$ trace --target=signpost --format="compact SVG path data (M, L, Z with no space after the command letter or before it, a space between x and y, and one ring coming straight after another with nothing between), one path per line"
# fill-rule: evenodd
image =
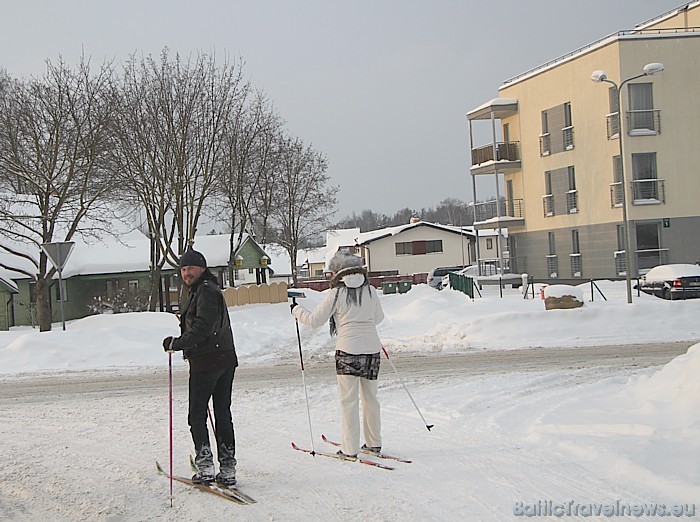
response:
M66 330L64 314L64 308L63 304L64 300L64 291L62 279L62 270L66 263L72 251L75 244L74 242L56 242L52 243L45 243L40 246L58 272L59 278L59 285L60 305L62 325L64 331Z

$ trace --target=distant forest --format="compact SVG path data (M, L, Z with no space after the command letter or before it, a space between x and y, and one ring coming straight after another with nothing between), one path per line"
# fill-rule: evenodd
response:
M456 198L447 198L442 201L434 208L430 207L417 210L406 208L399 210L391 216L381 213L377 213L370 210L364 210L357 214L353 212L352 216L347 216L336 223L335 228L341 229L348 228L359 228L363 232L410 223L410 218L415 217L425 221L457 226L468 226L474 223L474 207Z

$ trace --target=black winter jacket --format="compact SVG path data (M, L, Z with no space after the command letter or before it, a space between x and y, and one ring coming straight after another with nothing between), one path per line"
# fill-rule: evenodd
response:
M212 354L219 352L233 351L234 366L237 366L233 336L228 313L222 293L213 274L207 269L200 278L189 290L189 295L182 311L180 323L181 329L181 336L173 340L173 350L183 350L185 358L192 360L206 354Z

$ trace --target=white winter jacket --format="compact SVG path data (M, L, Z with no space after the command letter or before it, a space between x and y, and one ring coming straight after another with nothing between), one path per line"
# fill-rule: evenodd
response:
M341 286L330 289L320 304L311 313L300 305L293 308L293 315L302 324L316 328L320 327L334 315L337 328L337 336L336 349L354 355L378 353L383 348L375 327L383 320L384 315L377 291L370 285L362 287L362 297L361 304L348 304L346 300L348 289ZM347 288L360 288L365 280L365 275L356 273L345 276L341 279Z

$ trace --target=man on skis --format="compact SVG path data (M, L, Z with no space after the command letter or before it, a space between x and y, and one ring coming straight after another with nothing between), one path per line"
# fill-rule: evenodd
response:
M181 335L175 338L167 337L162 341L165 351L182 351L190 366L189 383L189 402L188 421L196 453L195 461L198 471L192 478L192 482L207 484L214 481L225 486L233 486L236 482L235 438L231 412L231 398L234 375L238 362L227 308L216 278L207 267L206 260L200 252L190 249L183 254L180 260L180 275L188 290L180 319ZM213 404L219 471L216 475L207 425L209 399L213 397Z

